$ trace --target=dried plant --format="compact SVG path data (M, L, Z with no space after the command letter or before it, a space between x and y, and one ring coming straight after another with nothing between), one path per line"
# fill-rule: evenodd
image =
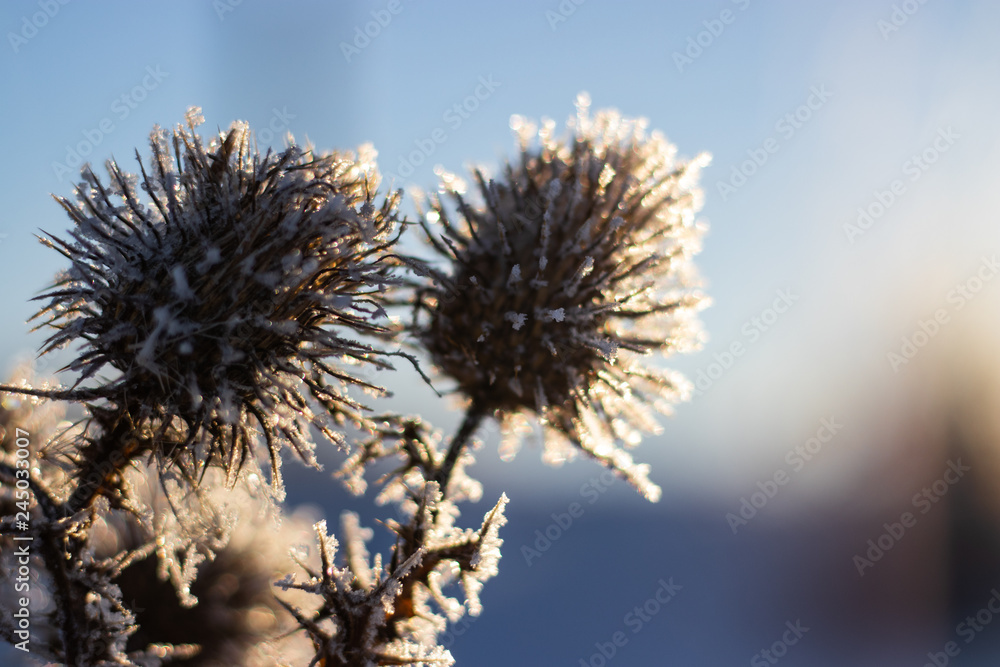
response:
M1 389L0 508L0 579L13 582L25 566L32 572L33 650L55 665L451 665L455 661L439 640L449 624L481 613L480 590L499 571L506 493L475 527L460 527L460 503L480 501L483 487L466 474L483 420L494 419L514 434L531 418L546 430L547 460L555 462L581 451L622 475L653 501L660 492L627 451L643 432L657 429L649 408L664 412L688 390L678 375L652 368L644 356L690 350L700 342L694 313L704 304L690 260L699 247L697 174L705 158L683 163L660 134L646 135L645 124L604 110L591 118L583 96L566 138L556 139L550 122L538 129L515 116L521 154L495 180L473 171L480 201L466 200L462 180L444 173L444 198L433 196L419 217L434 257L409 257L396 244L409 224L397 214L402 192L381 194L374 149L322 154L295 144L260 155L246 123L236 123L207 142L197 134L201 110L192 109L184 126L151 134L151 156L133 176L109 161L107 184L85 167L75 201L57 198L74 225L65 238L46 233L41 242L63 254L70 264L44 295L36 319L51 332L41 352L71 347L70 385L55 388L20 371ZM280 463L286 452L314 467L317 436L347 451L337 476L355 495L366 493L372 467L389 468L377 481L376 503L397 505L395 518L382 521L395 538L389 554L368 554L373 532L352 512L342 513L340 543L320 520L311 527L317 549L301 546L302 520L283 517ZM458 430L447 440L420 417L373 413L358 394L388 394L362 373L390 369L394 356L411 362L434 391L418 360L422 354L468 406ZM0 637L18 646L17 601L3 592ZM32 541L27 566L17 560L18 539ZM402 304L414 314L406 325L387 315ZM70 402L71 421L51 399Z
M42 298L48 301L35 317L54 330L42 352L74 344L80 353L67 367L78 374L73 388L58 397L89 402L93 426L77 462L82 480L118 455L114 468L152 452L162 464L179 464L193 477L203 465L214 463L234 474L254 458L254 440L263 435L277 489L280 445L286 441L305 462L314 463L310 425L331 441L343 442L342 424L364 422L363 407L345 391L351 385L382 391L334 364L342 359L387 368L386 353L353 339L353 335L387 333L376 317L381 314L380 295L391 280L386 255L395 235L398 193L377 204L373 191L379 182L372 152L316 156L295 146L263 157L251 150L249 128L239 122L207 148L194 130L201 121L197 108L171 135L156 129L151 136L152 159L149 171L138 156L142 183L110 162L108 186L86 168L74 202L58 199L75 224L68 242L52 235L42 241L67 257L71 266ZM93 485L74 504L81 508L97 494L117 491Z
M694 186L705 155L688 164L675 160L675 149L658 132L646 137L644 121L623 118L611 110L589 118L587 97L581 97L567 138L555 139L551 122L538 129L538 146L531 143L536 127L518 116L511 121L520 138L520 159L506 165L500 177L490 181L480 169L472 173L482 203L469 203L463 180L445 173L441 189L454 203L454 212L436 195L422 221L433 246L449 266L434 273L435 283L415 289L415 334L442 372L456 381L456 391L468 398L470 419L495 416L513 436L506 446L516 449L518 429L514 423L531 414L545 427L548 460L559 463L572 454L571 444L625 477L647 497L656 500L660 490L648 480L648 466L636 465L616 441L632 447L639 441L638 429L656 431L646 405L665 411L690 390L679 375L660 371L636 356L690 350L699 342L693 315L706 301L694 288L697 284L689 259L699 250L702 227L694 221L701 194ZM444 229L439 237L430 228L435 222Z

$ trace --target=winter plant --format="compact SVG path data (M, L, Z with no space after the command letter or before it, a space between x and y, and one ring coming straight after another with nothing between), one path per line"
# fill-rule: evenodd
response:
M482 486L467 475L481 427L491 419L503 432L502 457L512 456L525 432L541 429L547 462L559 463L581 453L614 471L653 502L661 492L628 452L690 388L683 378L650 362L701 342L695 314L705 303L691 261L700 244L698 172L708 157L683 162L662 135L611 110L591 115L583 95L564 135L514 116L519 151L493 178L477 168L467 182L443 171L438 192L418 202L416 220L400 216L401 191L383 190L373 150L321 153L290 141L284 151L260 153L245 122L204 141L197 108L172 132L154 129L146 159L137 154L137 174L108 161L106 179L85 166L74 199L56 198L73 223L64 235L45 234L40 241L65 257L66 267L42 296L35 323L49 333L40 354L65 348L72 357L56 387L20 368L0 391L0 506L0 636L40 660L62 665L451 665L455 661L439 640L449 624L481 612L480 591L498 573L506 494L471 528L459 522L459 504L481 500ZM378 467L376 503L396 505L394 516L383 521L395 540L388 554L368 554L373 533L352 513L342 514L338 540L324 521L309 521L283 508L282 460L291 457L317 468L316 444L327 440L344 453L336 478L360 496ZM445 438L420 417L374 411L370 401L389 392L369 378L369 370L389 371L401 361L417 369L429 390L455 395L465 410L455 435ZM402 234L421 236L423 250L403 250ZM309 522L314 548L302 549Z

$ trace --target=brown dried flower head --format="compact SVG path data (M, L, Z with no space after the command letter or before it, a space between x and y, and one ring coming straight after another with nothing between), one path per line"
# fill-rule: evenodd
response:
M287 441L304 460L314 463L309 426L318 427L330 440L339 441L344 420L363 421L361 406L346 393L351 385L381 391L342 369L338 361L388 367L385 353L353 338L358 334L385 335L381 294L392 279L387 252L395 241L398 192L376 204L378 179L373 151L319 155L295 146L261 156L254 148L247 124L237 123L206 146L194 130L202 122L199 109L190 110L186 124L168 133L157 128L151 135L152 158L148 170L137 154L142 178L124 173L113 161L106 164L111 181L106 185L87 167L75 201L58 199L75 224L68 241L51 236L42 241L70 259L70 267L43 298L49 302L36 316L55 330L42 352L74 344L80 353L67 368L80 374L76 384L97 381L65 396L89 401L98 429L81 454L81 460L107 460L112 449L130 458L149 452L198 463L215 462L234 473L251 457L257 434L263 433L276 475L279 445Z
M691 350L700 342L694 313L707 302L699 292L690 257L699 250L703 227L694 220L702 195L695 185L705 154L688 163L676 161L676 150L660 133L645 134L646 121L623 118L615 111L603 111L590 118L586 95L581 95L566 138L553 137L554 124L546 121L539 131L522 117L512 117L511 126L520 135L520 158L506 165L500 178L488 179L480 169L473 172L481 204L468 201L460 178L443 173L442 192L455 203L451 207L435 195L421 219L433 246L451 266L435 274L435 284L418 288L414 330L437 366L472 403L471 409L497 416L512 433L526 416L535 416L546 431L546 459L561 463L578 448L627 477L645 496L656 499L660 490L647 479L648 466L636 464L619 444L636 445L639 431L658 429L647 410L651 404L662 412L690 390L682 377L653 367L643 355ZM430 231L434 222L444 226L440 238Z

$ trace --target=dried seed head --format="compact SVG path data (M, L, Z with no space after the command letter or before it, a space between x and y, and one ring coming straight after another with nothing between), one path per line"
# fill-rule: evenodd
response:
M86 167L74 201L58 199L75 224L66 241L50 235L42 241L70 259L70 266L51 291L41 297L49 302L36 316L55 329L43 352L76 343L80 353L67 368L80 374L77 384L98 378L92 388L78 392L89 400L101 398L103 427L117 430L116 443L139 442L126 459L151 451L176 457L202 443L200 462L219 461L230 471L239 470L258 432L263 432L273 461L282 441L288 441L300 456L312 463L311 424L338 441L343 420L362 421L361 406L346 394L350 385L381 391L337 367L332 359L388 367L380 350L352 339L357 334L383 335L381 293L391 280L385 254L394 241L398 192L377 204L374 192L379 180L371 150L317 156L296 146L261 156L252 146L247 124L236 123L206 146L194 130L201 121L198 108L190 110L186 124L169 134L157 128L151 135L152 158L148 167L139 159L141 178L123 172L114 161L107 164L111 183L105 185Z
M96 532L95 549L113 554L125 551L139 553L113 579L136 618L137 629L127 642L130 651L163 644L196 647L196 655L171 662L179 667L218 667L224 665L258 666L308 663L308 642L298 636L284 638L292 620L271 593L271 581L291 573L295 564L287 555L288 544L298 543L309 531L299 514L280 518L265 497L244 485L226 489L218 471L208 471L213 483L192 491L181 484L158 485L145 470L135 469L128 474L139 513L110 513ZM277 650L287 662L281 663L267 656Z
M646 136L644 120L629 120L610 110L589 117L586 97L581 96L567 139L554 139L550 122L537 132L538 144L532 146L533 125L515 116L510 125L520 134L520 159L507 164L501 177L491 181L479 169L473 173L482 202L474 205L463 196L464 184L455 176L443 174L442 190L454 203L453 209L434 196L422 221L435 249L450 261L450 268L437 276L437 284L419 289L415 330L435 363L477 407L508 421L534 414L545 427L550 460L563 460L573 444L624 475L652 499L660 491L646 479L647 466L639 466L614 442L637 443L637 428L656 429L646 410L649 403L662 410L685 394L688 385L680 376L636 363L636 355L691 350L700 339L693 315L703 304L690 259L699 249L703 227L693 219L702 199L695 182L707 155L686 163L675 160L676 149L658 133ZM442 224L445 232L438 240L429 229L434 221Z

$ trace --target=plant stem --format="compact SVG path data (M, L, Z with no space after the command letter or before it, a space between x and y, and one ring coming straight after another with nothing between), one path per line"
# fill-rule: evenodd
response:
M98 496L103 493L107 494L109 501L113 502L112 493L122 472L135 457L138 448L129 441L135 442L132 413L126 405L110 429L103 429L97 438L81 448L81 459L76 476L76 487L66 504L71 514L91 506Z
M77 401L86 401L105 397L108 391L97 389L66 389L62 388L49 390L0 384L0 392L6 392L10 393L58 400Z
M443 497L447 497L447 490L454 467L460 456L483 420L486 416L486 411L474 402L469 408L458 431L452 440L445 458L433 479L438 482Z

